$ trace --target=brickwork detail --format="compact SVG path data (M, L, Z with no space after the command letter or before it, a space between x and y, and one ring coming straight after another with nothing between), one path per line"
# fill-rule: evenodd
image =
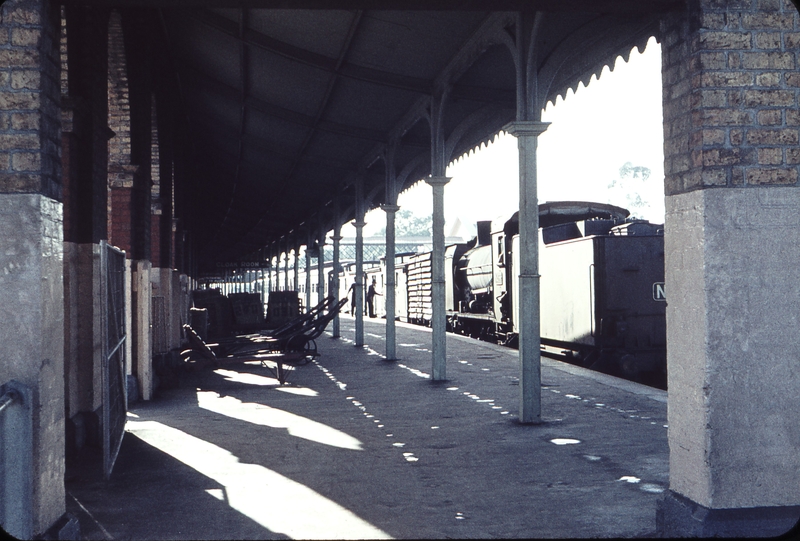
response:
M151 234L151 261L154 268L165 267L162 263L161 258L161 235L159 234L162 228L162 221L163 217L160 212L151 214L151 231L155 234Z
M114 10L109 16L108 39L108 119L109 127L113 134L108 143L108 188L109 192L108 209L108 223L109 243L126 251L126 256L130 259L133 253L134 232L133 209L134 200L133 193L134 180L140 167L131 164L131 128L130 97L121 16Z
M160 162L159 139L157 116L156 100L152 98L150 106L151 120L150 128L151 132L150 148L151 179L153 184L151 190L152 197L154 201L159 198L160 190Z
M60 119L59 88L60 66L59 60L58 5L30 0L10 0L1 6L2 22L0 26L0 193L39 193L61 200L60 163Z
M672 195L705 188L731 186L793 185L798 183L800 153L797 149L800 138L798 51L800 47L800 16L790 0L700 0L692 4L691 12L665 20L662 29L664 128L666 195Z
M109 127L115 134L108 142L109 162L109 182L114 183L114 175L119 167L130 164L131 149L130 130L130 98L123 40L123 34L120 14L115 11L110 14L109 20L108 43L108 121Z
M133 229L132 211L133 193L132 180L129 186L116 186L112 188L109 193L110 217L113 217L111 226L109 230L109 243L125 251L129 260L132 249Z
M150 156L151 178L152 183L150 192L151 234L150 240L151 248L151 260L154 268L163 267L161 255L162 225L163 220L162 211L159 137L156 104L154 98L151 102L151 121L150 128L151 132L150 145Z

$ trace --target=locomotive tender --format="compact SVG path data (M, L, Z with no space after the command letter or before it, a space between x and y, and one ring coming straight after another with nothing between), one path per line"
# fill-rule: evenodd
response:
M540 225L539 238L540 308L542 354L613 375L660 388L666 388L666 304L664 296L664 257L663 226L640 220L626 220L630 212L617 206L587 202L552 202L539 205ZM474 337L516 346L518 314L519 234L518 212L509 218L478 223L478 236L469 243L447 246L445 253L447 292L446 302L449 330ZM399 318L418 324L429 324L431 315L430 252L404 258L396 272L404 275L405 292L398 286L397 299L406 298L407 314L398 311Z

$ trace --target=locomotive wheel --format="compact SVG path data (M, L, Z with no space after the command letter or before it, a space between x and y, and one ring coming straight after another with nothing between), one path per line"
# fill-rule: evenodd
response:
M629 353L623 353L619 360L619 365L621 370L625 377L630 378L635 381L637 381L637 377L640 372L636 357Z
M597 370L594 367L596 363L600 360L600 356L599 352L595 350L591 350L588 354L584 355L579 355L580 362L580 366L594 370Z
M596 358L588 367L589 369L619 377L622 375L618 361L618 357L612 352L603 351L599 352L595 352Z

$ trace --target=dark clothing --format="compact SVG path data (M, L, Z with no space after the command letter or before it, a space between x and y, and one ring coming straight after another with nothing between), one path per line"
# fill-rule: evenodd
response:
M374 307L374 297L379 294L375 290L374 282L371 286L370 284L367 294L367 302L369 317L372 318L376 317Z
M350 296L350 314L353 315L355 314L356 303L355 292L355 283L352 283L350 287L348 293L349 298Z

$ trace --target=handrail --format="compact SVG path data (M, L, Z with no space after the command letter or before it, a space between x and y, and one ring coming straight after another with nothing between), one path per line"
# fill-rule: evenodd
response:
M12 389L10 389L0 396L0 412L1 412L16 400L21 399L21 395L16 391Z
M33 479L33 433L33 390L27 385L16 380L10 380L0 385L0 442L0 469L3 473L0 480L0 491L6 495L14 495L10 497L0 497L0 524L5 532L18 539L33 539L34 486Z

